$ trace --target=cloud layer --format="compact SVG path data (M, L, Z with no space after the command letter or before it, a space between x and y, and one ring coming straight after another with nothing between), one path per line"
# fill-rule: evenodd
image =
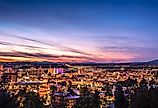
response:
M0 61L54 61L65 62L63 61L82 62L86 61L91 62L107 62L136 61L153 59L157 58L158 52L157 44L158 39L157 35L158 21L157 22L158 17L157 13L158 13L157 1L128 0L114 1L102 0L82 1L72 0L68 1L62 0L31 0L31 2L28 0L0 0Z

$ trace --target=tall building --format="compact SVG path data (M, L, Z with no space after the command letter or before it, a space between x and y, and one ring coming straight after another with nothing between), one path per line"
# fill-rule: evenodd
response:
M3 65L0 65L0 71L3 71Z
M0 77L3 73L3 65L0 65Z

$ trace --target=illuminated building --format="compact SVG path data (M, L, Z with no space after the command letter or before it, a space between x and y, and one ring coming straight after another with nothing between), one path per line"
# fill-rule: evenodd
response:
M68 96L67 98L66 96L67 104L66 108L72 108L76 102L76 100L80 98L80 96Z
M0 65L0 71L3 71L3 65Z
M63 68L49 68L48 71L48 73L55 74L62 74L64 72Z
M9 79L10 79L11 82L16 82L17 80L17 74L16 73L12 71L13 72L8 72L4 74L7 74Z
M4 74L3 73L3 65L0 65L0 75Z
M41 85L40 86L39 93L41 97L47 94L49 94L50 88L48 84L47 85L48 81L48 77L47 76L43 76L43 80Z

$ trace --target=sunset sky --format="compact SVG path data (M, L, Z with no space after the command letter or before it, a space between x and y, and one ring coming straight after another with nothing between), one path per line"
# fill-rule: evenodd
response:
M0 61L41 61L64 62L118 62L141 61L153 60L158 58L158 0L0 0Z

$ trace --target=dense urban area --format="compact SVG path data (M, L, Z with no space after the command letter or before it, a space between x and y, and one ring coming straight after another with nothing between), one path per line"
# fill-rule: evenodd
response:
M139 63L76 63L62 63L40 62L1 62L0 65L0 108L158 108L158 65L153 62Z

